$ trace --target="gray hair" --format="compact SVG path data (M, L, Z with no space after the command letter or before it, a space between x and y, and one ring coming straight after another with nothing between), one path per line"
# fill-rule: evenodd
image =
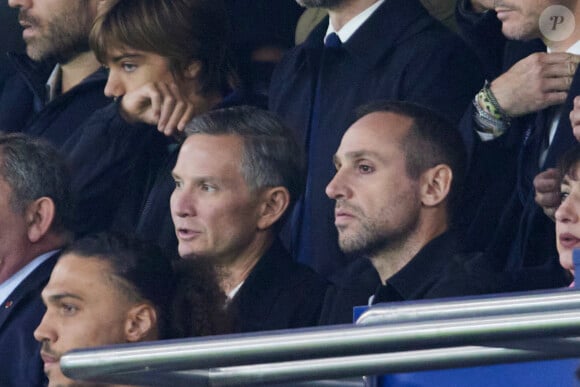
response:
M10 200L10 205L14 211L23 214L30 203L42 197L49 197L55 204L55 214L52 229L56 231L71 232L74 213L73 197L71 189L71 179L69 171L62 157L52 145L42 140L18 133L4 134L0 132L0 176L9 186L12 192Z
M215 110L196 117L185 127L185 134L189 136L197 134L218 135L237 135L243 138L244 149L242 155L241 172L250 189L255 190L263 188L281 186L287 188L291 197L291 204L295 202L302 193L305 183L304 179L305 165L303 153L294 138L290 130L272 113L258 108L247 106L239 106L230 108Z

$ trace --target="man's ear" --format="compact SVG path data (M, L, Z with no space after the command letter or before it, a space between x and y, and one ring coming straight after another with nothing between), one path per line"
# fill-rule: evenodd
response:
M157 313L154 307L146 302L132 307L127 314L126 326L125 327L125 334L127 342L135 342L158 339L157 325Z
M277 186L279 187L267 188L262 194L262 199L259 216L257 224L257 227L262 230L269 228L277 221L281 218L289 206L290 202L290 193L285 187Z
M451 168L443 163L429 169L422 174L420 178L421 190L421 200L423 205L429 207L434 207L438 205L446 199L450 191L453 174Z
M55 214L55 205L51 198L47 197L42 197L37 199L28 205L25 215L28 227L28 239L33 243L37 242L46 235L52 225Z

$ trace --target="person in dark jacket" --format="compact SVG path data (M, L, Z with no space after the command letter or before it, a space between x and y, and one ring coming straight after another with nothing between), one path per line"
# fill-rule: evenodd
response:
M112 228L130 230L135 221L137 211L143 199L148 164L164 151L164 136L144 132L128 124L115 115L116 110L112 100L103 94L107 74L89 48L88 37L101 0L66 1L10 0L8 5L19 9L19 20L23 29L22 35L26 45L26 55L11 54L17 74L7 80L0 99L0 127L2 131L24 133L46 139L55 145L71 165L73 176L73 189L77 197L79 209L73 230L80 234Z
M557 200L546 204L542 199L548 197L545 187L559 187L559 177L555 169L556 162L575 141L568 117L573 105L573 99L580 91L580 74L577 70L580 59L580 32L576 27L558 38L560 25L553 30L542 28L541 15L549 15L553 5L572 6L577 1L533 1L513 0L505 3L482 0L460 0L458 4L458 19L467 41L474 47L480 47L479 55L488 70L488 82L474 97L459 126L470 155L470 173L462 222L464 226L466 247L487 252L497 269L512 272L527 268L545 268L546 272L554 270L554 280L559 274L553 222L535 201L551 208L551 216L559 203L559 195L551 196ZM573 22L580 17L580 10L576 6L569 8L565 23Z
M171 210L179 245L179 255L186 259L209 259L217 266L222 288L229 298L228 307L234 315L234 329L239 332L303 327L316 324L327 282L306 267L293 261L277 237L277 229L303 188L303 161L302 154L290 131L272 113L251 107L234 107L209 112L193 119L185 128L187 138L180 151L173 173L175 188L171 198Z
M355 108L376 99L406 100L424 104L440 112L454 122L458 121L474 94L484 81L477 59L460 39L431 16L418 0L351 1L347 0L299 0L300 5L328 8L329 15L315 28L306 41L289 52L275 70L271 82L269 108L280 115L286 124L297 133L297 138L306 151L308 163L306 191L285 234L285 242L290 245L292 255L328 277L349 262L339 250L336 231L332 224L332 203L324 194L324 188L332 177L333 171L330 161L345 131L355 120Z
M141 238L155 242L165 250L177 256L177 242L169 208L169 198L174 186L171 174L183 136L179 134L187 122L194 116L209 110L242 104L251 104L255 101L238 88L237 76L230 56L227 13L223 1L195 0L185 0L175 1L165 0L154 2L145 0L131 1L105 0L90 36L90 43L99 61L110 69L105 91L106 95L118 99L117 112L122 119L140 128L143 133L161 132L168 136L169 153L157 170L152 170L149 181L150 190L139 213L136 232Z
M463 254L457 232L453 227L453 219L460 210L460 197L465 177L466 153L459 133L454 126L432 111L422 106L406 102L379 102L364 107L361 116L346 132L334 157L336 174L325 190L327 195L335 201L335 223L339 236L339 244L343 252L358 259L346 268L339 280L328 290L320 324L347 323L352 321L352 307L367 304L371 295L373 303L468 295L513 290L505 279L498 281L491 267L486 267L484 259L472 264L480 256Z
M21 386L40 387L45 386L42 361L39 352L39 346L33 338L33 331L46 311L39 294L47 282L61 250L72 238L71 230L73 214L70 174L58 152L49 143L21 134L1 134L0 139L0 361L2 368L0 375L0 386L17 387Z

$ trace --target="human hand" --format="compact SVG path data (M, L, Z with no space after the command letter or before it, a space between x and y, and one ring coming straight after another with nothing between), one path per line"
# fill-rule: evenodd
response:
M534 53L518 62L491 83L490 87L499 104L508 115L514 117L538 111L550 106L560 104L564 102L580 60L580 56L564 53Z
M574 98L573 110L571 111L569 116L573 130L573 133L577 140L580 141L580 96L578 96Z
M533 182L535 190L535 201L543 210L545 214L553 220L556 211L561 202L560 195L561 176L558 170L554 168L550 168L540 173L535 177Z
M169 84L160 82L156 83L151 82L144 85L124 95L120 104L120 112L124 119L131 123L138 122L143 122L152 125L156 125L159 131L163 133L167 136L172 136L182 131L194 115L195 111L194 106L188 99L181 94L177 85L173 83Z

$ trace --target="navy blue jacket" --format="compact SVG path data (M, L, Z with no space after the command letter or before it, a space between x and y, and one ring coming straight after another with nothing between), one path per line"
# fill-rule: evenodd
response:
M72 185L77 198L77 215L74 229L78 234L113 229L120 231L134 231L138 214L143 205L149 169L157 167L165 152L166 140L158 131L143 130L143 126L127 124L120 116L116 105L102 93L108 76L104 69L98 70L69 91L57 97L49 103L45 103L45 84L53 67L51 63L36 63L24 56L13 55L13 60L19 72L8 81L0 99L0 130L7 132L20 132L45 139L55 145L67 160L73 175Z
M294 262L279 240L276 240L254 267L242 286L231 302L230 309L234 317L234 331L239 332L248 332L268 330L298 328L316 325L319 318L323 300L327 285L326 281L306 266Z
M484 82L477 59L462 41L429 15L417 0L390 0L384 2L341 48L325 54L325 64L321 72L320 86L321 92L319 122L316 134L321 140L311 147L312 133L310 129L311 114L323 47L323 40L328 24L328 18L315 28L305 43L291 50L275 70L270 89L270 109L279 114L290 127L295 130L309 157L308 173L311 184L305 201L309 201L313 212L311 256L298 257L299 261L308 263L321 273L328 275L347 264L347 260L339 251L333 213L333 202L325 196L325 187L334 175L333 156L345 131L356 119L355 109L361 105L377 99L407 100L430 106L457 123L473 96ZM295 257L300 247L294 243L301 231L301 206L297 205L294 218L291 252Z
M470 155L470 170L466 187L465 203L460 224L465 231L464 248L476 251L486 251L498 270L518 270L525 267L546 266L549 270L558 265L555 241L555 225L534 201L533 178L544 169L555 167L560 156L575 142L568 115L573 105L573 98L580 93L580 72L576 72L567 100L562 107L562 113L556 133L543 166L538 166L543 144L550 128L550 108L515 119L506 133L494 140L482 142L475 131L476 126L473 119L474 108L469 106L459 126ZM483 36L477 32L483 29L489 35L493 28L499 28L493 12L477 17L468 15L464 10L457 15L463 15L461 26L471 28L465 31L474 45L499 47L503 36L496 36L497 43L478 41ZM506 43L506 52L500 73L507 70L516 62L534 52L545 51L545 46L538 40L528 42ZM488 69L493 66L488 62ZM495 55L501 57L501 52Z
M0 385L4 387L19 387L23 386L36 387L44 386L47 381L43 371L43 364L40 354L40 344L34 339L33 332L39 324L46 310L41 298L40 293L48 281L52 270L58 258L58 254L54 254L33 271L9 296L7 300L0 306L0 362L1 366L0 379Z

